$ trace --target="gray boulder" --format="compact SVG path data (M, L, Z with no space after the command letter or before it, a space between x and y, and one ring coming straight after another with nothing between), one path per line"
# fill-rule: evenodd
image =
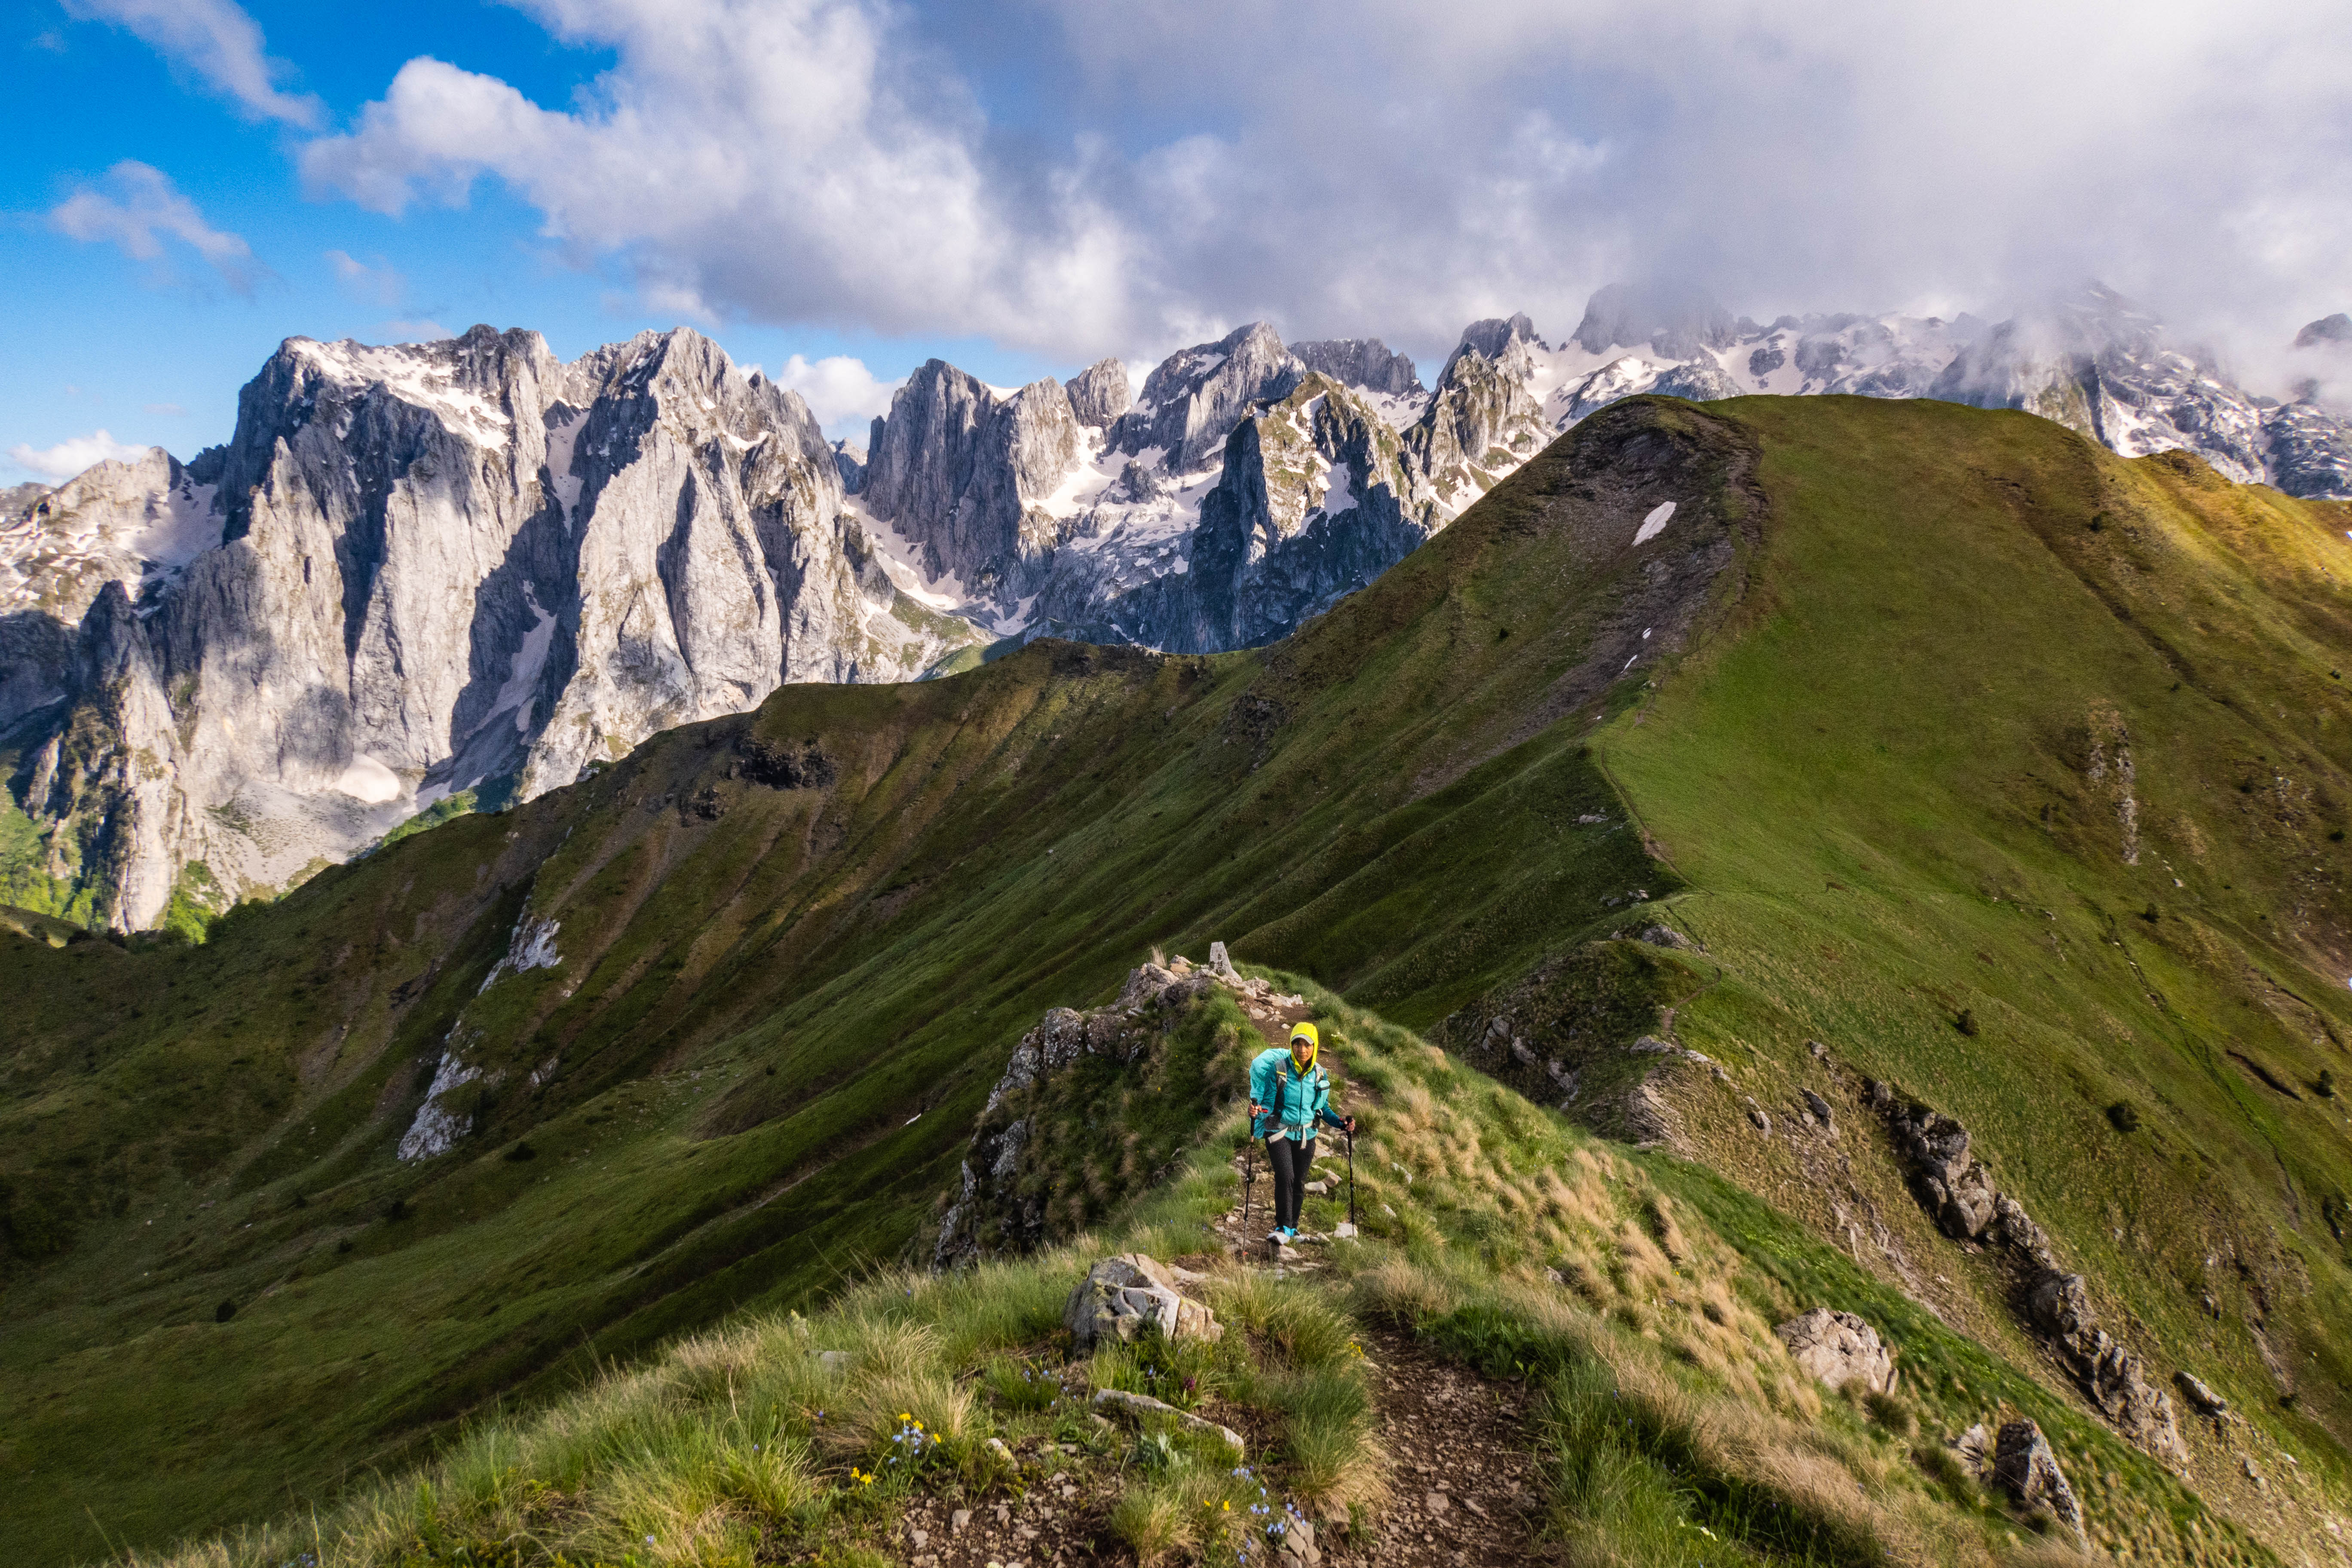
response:
M1874 1328L1856 1314L1826 1308L1818 1308L1777 1327L1775 1332L1787 1346L1791 1356L1805 1372L1833 1391L1851 1382L1860 1382L1868 1392L1891 1393L1897 1381L1894 1352L1882 1343Z
M1214 1342L1223 1331L1208 1308L1182 1295L1167 1268L1143 1253L1120 1254L1093 1266L1073 1291L1065 1307L1064 1322L1080 1353L1107 1340L1129 1343L1155 1329L1169 1340L1199 1339Z

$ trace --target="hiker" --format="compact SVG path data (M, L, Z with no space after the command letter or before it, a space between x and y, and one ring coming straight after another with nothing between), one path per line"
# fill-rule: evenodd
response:
M1319 1127L1327 1123L1353 1136L1355 1119L1336 1117L1329 1109L1329 1075L1317 1065L1320 1041L1314 1024L1300 1021L1292 1030L1287 1049L1272 1047L1254 1058L1249 1078L1253 1136L1264 1137L1276 1184L1276 1227L1266 1239L1278 1245L1295 1240L1305 1188Z

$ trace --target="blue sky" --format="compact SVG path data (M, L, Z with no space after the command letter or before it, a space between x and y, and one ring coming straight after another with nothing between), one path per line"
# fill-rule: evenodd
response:
M1738 310L1998 309L2094 273L2231 354L2252 379L2301 322L2352 305L2352 32L2330 5L2095 5L1993 0L1966 10L1832 0L1798 9L1719 0L1489 0L1475 8L1379 0L1208 0L1108 7L1077 0L530 0L333 6L221 0L29 0L7 11L0 249L0 483L87 456L97 436L188 454L229 434L236 390L286 335L391 341L488 323L538 328L565 357L640 330L691 323L806 394L835 435L855 431L909 367L936 353L1003 385L1114 354L1139 363L1262 317L1291 337L1379 334L1426 362L1475 317L1527 309L1548 334L1565 334L1591 289L1619 277L1671 277L1706 285Z

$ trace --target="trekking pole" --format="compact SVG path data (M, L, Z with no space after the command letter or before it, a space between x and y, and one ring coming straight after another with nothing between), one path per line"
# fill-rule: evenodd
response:
M1357 1224L1356 1192L1353 1173L1353 1130L1349 1130L1346 1134L1346 1148L1349 1190L1349 1224L1353 1228Z
M1244 1210L1242 1232L1243 1245L1245 1248L1252 1232L1250 1223L1255 1178L1255 1143L1245 1142L1244 1152Z

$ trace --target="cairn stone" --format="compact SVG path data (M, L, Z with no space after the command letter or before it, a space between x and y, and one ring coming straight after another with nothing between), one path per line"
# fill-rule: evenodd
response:
M1775 1332L1786 1344L1792 1357L1804 1371L1833 1391L1857 1380L1870 1392L1889 1393L1897 1382L1893 1352L1882 1343L1874 1328L1856 1314L1826 1308L1818 1308L1777 1327Z

